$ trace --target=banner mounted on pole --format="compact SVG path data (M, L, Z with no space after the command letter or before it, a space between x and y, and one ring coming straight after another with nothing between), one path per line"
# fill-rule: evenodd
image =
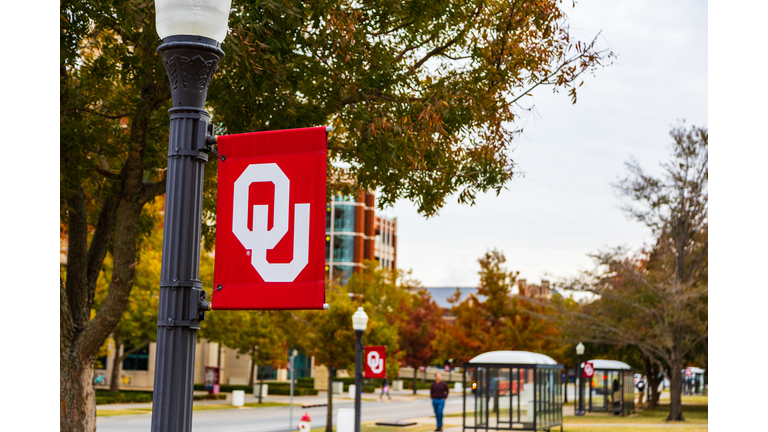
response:
M364 375L365 378L386 378L385 364L386 354L386 346L367 346L365 349L365 355L364 366L365 364Z
M217 145L222 158L218 165L217 225L212 309L240 310L322 309L325 295L324 270L325 261L326 165L327 141L325 127L311 128L217 136Z

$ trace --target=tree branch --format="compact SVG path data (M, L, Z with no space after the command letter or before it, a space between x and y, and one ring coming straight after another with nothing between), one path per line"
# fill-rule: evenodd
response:
M121 114L111 115L103 113L93 109L87 108L83 108L70 107L59 110L60 112L73 111L81 112L85 112L101 116L108 119L119 119L130 116L128 114Z
M157 182L153 183L144 183L140 196L140 201L142 205L150 201L156 197L165 193L166 191L166 178L164 177L163 179Z

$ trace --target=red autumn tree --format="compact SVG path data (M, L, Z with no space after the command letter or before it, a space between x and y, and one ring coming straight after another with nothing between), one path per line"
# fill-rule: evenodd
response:
M511 289L515 282L518 273L509 271L503 266L506 260L502 252L494 250L488 252L478 260L481 266L478 291L469 295L464 301L459 302L460 294L459 290L449 300L453 305L451 311L455 318L454 322L437 335L435 343L442 357L455 359L459 362L464 362L484 352L498 350L523 350L542 353L558 358L562 357L562 348L558 344L559 330L554 321L542 316L553 313L546 308L533 302L522 301L512 294Z
M437 334L444 327L443 312L424 287L413 288L411 295L402 301L397 310L398 324L398 335L400 339L400 347L403 354L402 363L413 367L413 391L416 395L417 367L429 365L436 357L438 353L433 346L433 342Z

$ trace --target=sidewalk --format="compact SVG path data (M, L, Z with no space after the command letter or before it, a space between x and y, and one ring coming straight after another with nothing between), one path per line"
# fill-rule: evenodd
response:
M418 394L414 396L411 391L405 391L391 392L391 399L384 398L379 400L380 390L376 393L362 393L362 400L370 402L376 401L384 403L399 401L412 401L418 398L423 398L428 397L428 390L420 390ZM321 391L315 396L294 396L293 401L294 407L300 407L306 405L327 405L327 392ZM97 405L97 409L104 410L151 408L153 403L126 403L124 404L109 404ZM232 393L219 393L227 396L226 400L212 400L194 401L193 405L212 405L223 404L228 405L232 403ZM342 394L333 395L333 405L344 405L353 403L354 399L349 397L348 391ZM290 404L290 396L282 395L269 395L262 398L262 402L270 402ZM252 394L245 393L245 403L254 403L258 402L258 398ZM195 391L194 394L199 395L207 394L207 391Z

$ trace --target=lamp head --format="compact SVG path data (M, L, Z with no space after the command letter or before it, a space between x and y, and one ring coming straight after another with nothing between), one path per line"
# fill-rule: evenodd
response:
M576 347L577 356L578 355L583 355L585 350L585 349L584 345L580 342Z
M232 0L156 0L156 25L158 34L161 39L171 36L185 35L200 36L213 39L220 44L226 36L228 25L228 18Z
M357 331L365 331L366 327L367 327L368 317L361 306L358 309L352 317L353 325L353 329Z

